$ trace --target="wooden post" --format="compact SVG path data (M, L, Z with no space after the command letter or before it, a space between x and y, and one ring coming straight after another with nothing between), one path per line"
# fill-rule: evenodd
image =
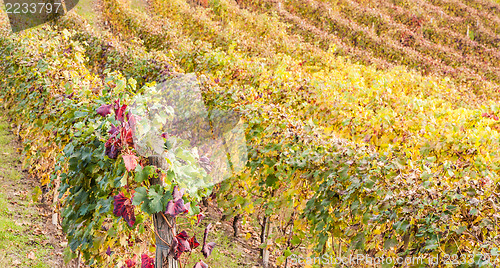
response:
M239 227L239 223L241 218L241 214L238 214L234 216L232 226L233 224L233 234L234 238L237 238L239 236L240 232Z
M156 250L155 264L155 268L178 268L179 266L178 261L174 260L173 256L169 254L170 249L170 245L172 242L173 234L176 233L175 226L175 222L173 218L169 215L160 215L164 212L159 212L153 215L153 222L155 230ZM161 168L165 170L168 168L166 162L164 158L160 156L149 156L149 161L150 165L155 166ZM152 178L151 185L158 184L162 184L160 176L157 178ZM164 220L167 219L168 223Z
M260 249L261 256L262 260L262 264L264 268L268 268L269 266L269 251L267 248L267 242L267 238L269 234L269 216L265 215L263 219L263 223L261 225L261 243L266 245L264 248Z

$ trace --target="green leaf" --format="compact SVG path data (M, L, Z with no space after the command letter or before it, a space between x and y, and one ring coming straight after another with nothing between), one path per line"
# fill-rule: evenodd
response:
M143 168L139 165L137 165L135 172L135 178L134 178L136 182L140 183L148 179L151 174L155 174L154 173L156 170L154 166L147 166Z
M150 198L149 206L150 208L152 213L156 213L164 210L165 208L165 206L163 204L163 196L162 191L155 190L153 187L149 189L148 197Z
M476 208L472 208L469 213L469 214L473 215L477 215L478 214L478 210Z
M109 197L108 199L100 199L98 202L98 207L100 204L101 208L100 207L99 211L100 214L107 213L109 211L110 211L112 205L113 197Z
M147 202L148 200L148 196L147 189L144 187L140 187L135 189L135 193L132 202L132 204L137 206L138 205L145 201Z
M389 249L398 245L398 242L396 238L395 237L391 237L393 238L387 239L384 243L384 249Z
M463 233L466 229L466 227L465 226L461 226L456 230L454 231L459 235Z
M66 264L70 262L73 259L77 257L77 254L71 251L70 247L66 247L63 252L63 257L64 261Z
M362 233L359 233L352 239L351 244L356 249L364 249L365 237L365 236L364 232L360 232Z
M191 215L195 215L200 213L201 211L199 207L194 205L192 206L191 206L189 211Z
M269 174L267 177L266 181L266 185L268 186L272 186L276 185L276 183L278 180L278 178L273 174Z
M300 244L302 240L299 236L295 235L294 235L291 241L291 244L294 245L294 246L299 244L299 242Z

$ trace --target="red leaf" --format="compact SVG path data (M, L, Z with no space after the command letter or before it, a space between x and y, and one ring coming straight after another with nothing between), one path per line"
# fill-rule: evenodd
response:
M173 201L171 200L167 203L166 210L164 213L165 214L167 214L173 217L175 217L174 215L175 213L174 208L175 206Z
M186 252L191 251L190 242L189 244L188 237L186 231L181 231L176 237L178 242L177 249L180 252Z
M130 154L126 154L128 155L122 155L123 159L125 163L125 168L126 166L127 171L130 171L129 172L135 169L138 163L137 158L138 160L138 157L134 155Z
M124 122L124 117L127 106L128 105L116 106L115 104L115 119L121 122Z
M192 268L208 268L209 266L201 260L197 263L196 263L194 267Z
M108 157L112 159L116 159L120 150L118 146L115 145L116 141L114 138L111 138L106 142L105 147L105 153Z
M179 233L175 236L178 238L180 238L184 240L187 240L188 236L186 231L183 231Z
M203 244L207 243L206 242L206 240L208 236L208 232L210 231L212 225L210 222L205 229L204 231Z
M200 247L200 243L197 240L194 234L193 237L192 236L189 240L189 242L191 249L196 249L199 245Z
M174 259L178 259L178 258L182 252L177 252L178 241L176 237L173 237L170 246L169 255L175 256L174 257Z
M212 225L209 223L205 229L204 234L202 250L201 251L205 258L212 254L211 253L216 244L217 243L213 242L206 243L207 237Z
M150 257L146 254L142 254L141 259L141 268L154 268L154 258Z
M190 242L189 244L188 237L186 231L182 231L174 237L173 236L171 247L170 245L171 250L171 254L172 254L175 260L178 260L182 253L185 252L191 251Z
M111 135L111 137L117 136L115 135L120 131L119 128L113 125L111 125L111 129L107 132Z
M112 105L110 104L108 105L103 105L99 107L96 111L98 114L104 117L106 117L109 113L110 115Z
M113 213L118 217L123 217L123 218L128 224L131 228L135 223L135 216L133 206L130 199L125 197L122 193L119 194L115 196L114 197L114 206Z
M132 113L128 113L127 116L127 121L131 129L133 135L134 133L134 132L136 128L137 120L137 116L135 115L130 114Z
M131 259L127 259L125 262L127 268L131 268L135 266L136 264L135 260Z
M124 127L121 128L121 130L120 137L123 145L130 144L128 145L133 146L133 139L132 130L129 128L127 123L123 123Z
M202 249L202 253L206 259L209 255L211 255L213 249L216 245L216 243L214 242L210 242L208 243L203 245Z
M183 252L185 251L180 249L181 246L179 240L177 237L173 237L172 242L172 243L170 246L170 253L168 254L171 254L175 260L178 260Z
M188 209L184 203L182 197L175 202L173 201L172 200L167 203L165 214L167 214L173 217L175 217L179 214L185 213L188 212Z
M185 190L186 189L181 189L180 191L177 185L175 185L172 193L173 199L174 201L178 201L178 199L181 199L184 194Z

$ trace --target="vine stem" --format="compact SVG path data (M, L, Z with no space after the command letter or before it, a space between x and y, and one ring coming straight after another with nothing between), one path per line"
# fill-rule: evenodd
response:
M158 230L154 230L155 235L167 245L169 245L169 243L164 240L159 234L157 231Z
M172 226L163 213L160 213L166 222L168 226L169 226L173 236L175 237L176 236L175 234Z

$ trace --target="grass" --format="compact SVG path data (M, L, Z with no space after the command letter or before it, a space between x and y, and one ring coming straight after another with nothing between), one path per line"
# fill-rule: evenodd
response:
M54 257L49 255L53 247L49 244L45 244L47 237L42 234L37 234L37 228L34 227L33 223L40 220L40 216L30 197L31 193L28 185L21 183L22 174L18 169L20 156L16 153L12 142L14 138L9 132L9 126L6 120L5 116L0 115L0 183L2 186L0 189L0 267L24 267L37 268L52 267L47 262Z
M92 0L80 0L76 6L75 5L74 11L79 15L83 17L87 20L90 25L94 27L96 22L96 13L94 9L94 5L96 4L96 1Z
M146 12L147 3L146 5L145 0L130 0L130 8L136 10L143 12Z
M186 217L179 217L177 221L177 231L180 232L186 230L189 236L195 235L199 243L202 244L204 231L205 228L211 221L212 225L212 231L208 234L207 242L214 242L218 245L213 250L211 255L205 259L201 252L201 245L193 251L186 265L184 264L189 254L183 254L181 257L182 267L193 267L200 259L206 263L211 267L220 267L231 268L229 267L248 268L253 267L253 265L246 264L241 261L245 259L244 253L238 243L239 242L234 242L230 236L213 220L205 218L199 225L191 225Z

